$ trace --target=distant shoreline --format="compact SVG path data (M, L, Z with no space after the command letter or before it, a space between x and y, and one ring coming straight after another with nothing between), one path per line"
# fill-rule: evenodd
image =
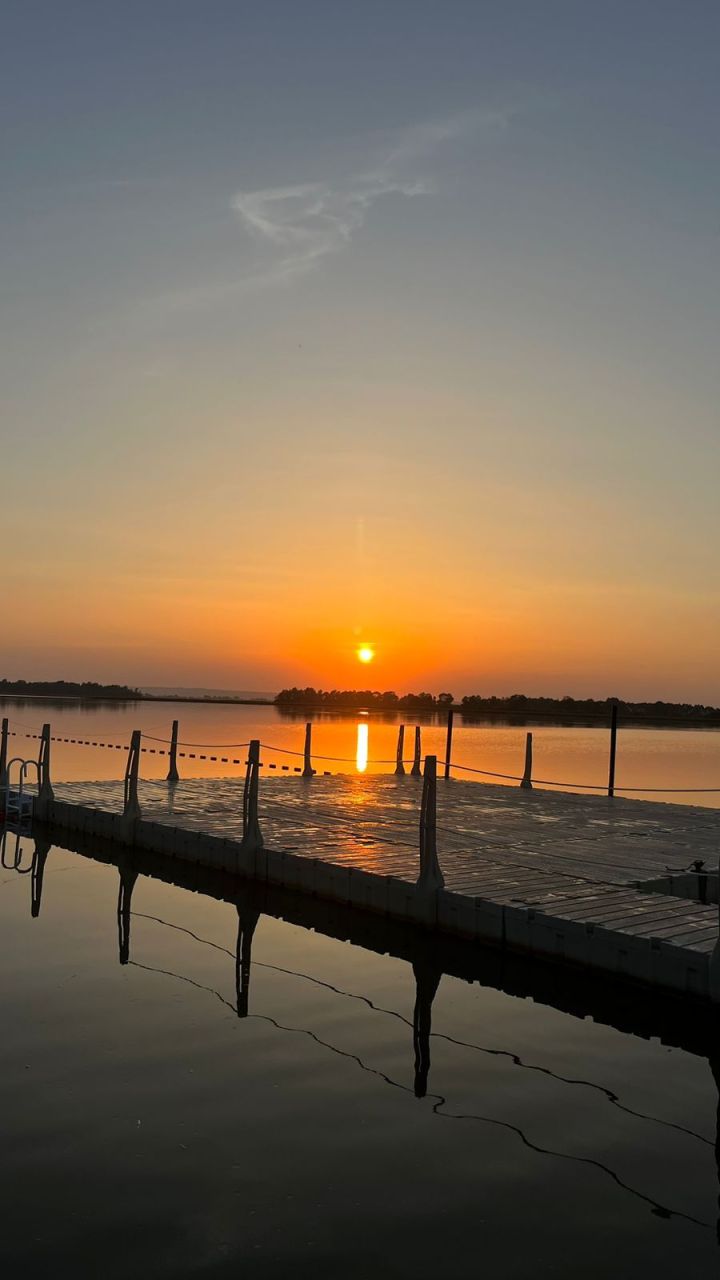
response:
M461 703L455 703L449 706L421 707L370 707L363 705L335 707L318 704L273 704L281 715L299 718L305 715L322 715L328 717L359 714L374 716L393 716L410 723L418 716L435 718L444 723L450 710L466 722L502 722L521 725L546 722L561 725L590 725L602 728L609 726L610 718L609 713L577 710L487 709L468 708ZM667 727L720 728L720 712L706 715L650 714L633 711L620 706L620 722L626 727L656 724Z
M280 716L296 719L321 715L330 718L361 714L380 717L392 717L411 722L414 716L431 717L443 722L451 709L465 721L501 723L519 726L543 723L560 725L606 728L609 722L608 713L577 710L504 708L492 709L469 708L461 703L430 707L406 707L354 705L338 706L298 703L278 703L275 699L263 698L204 697L188 695L161 695L140 693L126 696L99 695L92 697L79 695L39 694L2 691L0 695L0 702L68 703L83 706L98 705L123 707L142 702L182 705L273 707ZM670 728L720 728L720 712L705 715L651 714L636 712L621 705L621 723L627 727L656 726Z
M199 703L206 705L235 705L276 706L274 699L254 699L226 697L206 697L182 695L160 695L137 693L120 696L105 694L90 696L78 694L70 695L47 693L39 694L1 691L0 701L15 701L62 702L88 704L97 703L122 706L142 702Z

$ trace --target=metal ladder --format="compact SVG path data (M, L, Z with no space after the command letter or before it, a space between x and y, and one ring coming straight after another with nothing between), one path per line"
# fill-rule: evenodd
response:
M38 761L15 757L7 763L4 780L4 802L3 825L0 835L0 863L3 868L14 870L21 874L27 874L32 870L32 866L22 867L22 859L21 836L29 834L33 810L33 794L25 790L28 768L35 768L38 790L40 786L40 770ZM13 765L18 765L18 782L15 790L11 785L11 770ZM8 835L15 836L14 849L8 839Z

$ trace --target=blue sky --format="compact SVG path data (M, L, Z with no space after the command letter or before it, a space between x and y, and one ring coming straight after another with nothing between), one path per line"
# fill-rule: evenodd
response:
M718 288L720 272L720 9L713 3L311 2L75 2L2 5L1 384L4 392L4 544L24 547L1 572L18 606L0 645L8 674L272 687L296 676L319 684L351 680L347 656L359 635L377 643L379 684L439 686L718 699Z

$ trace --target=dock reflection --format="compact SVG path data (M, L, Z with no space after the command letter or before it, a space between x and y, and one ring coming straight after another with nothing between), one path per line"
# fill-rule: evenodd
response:
M156 971L214 994L241 1019L259 1017L280 1031L306 1034L323 1047L357 1063L358 1067L395 1088L430 1102L435 1116L448 1120L497 1125L517 1134L525 1146L546 1156L592 1166L660 1217L678 1217L699 1225L708 1225L677 1209L664 1205L627 1183L603 1161L538 1146L519 1126L477 1113L454 1113L441 1093L431 1093L431 1039L442 1039L482 1054L505 1057L518 1069L546 1074L562 1085L592 1089L602 1094L610 1104L643 1121L664 1125L713 1148L720 1185L720 1039L717 1013L713 1009L649 992L639 1001L635 989L584 973L577 979L565 969L519 955L432 936L420 929L256 882L243 882L207 868L176 864L75 837L70 845L65 833L62 848L116 867L118 872L117 931L119 964L153 969L139 958L131 960L131 925L134 914L190 936L197 942L225 953L234 966L235 1002L233 1006L221 993L187 975L162 969ZM589 1016L620 1031L646 1038L652 1037L707 1059L718 1093L714 1142L686 1127L624 1105L619 1097L597 1081L566 1077L546 1066L523 1061L511 1050L465 1042L432 1030L432 1008L444 974L522 996L583 1018ZM301 972L294 975L327 988L346 999L359 1000L375 1012L396 1018L408 1028L408 1050L412 1049L412 1086L396 1080L304 1027L289 1027L251 1007L252 947L260 919L264 914L406 961L409 981L415 989L412 1021L398 1011L377 1006L370 999ZM227 902L237 915L237 933L234 953L170 921L131 910L137 881L145 875ZM52 838L46 833L35 834L30 864L26 852L15 870L30 877L30 916L39 917ZM267 962L256 962L259 967L291 972ZM720 1244L720 1211L715 1228Z

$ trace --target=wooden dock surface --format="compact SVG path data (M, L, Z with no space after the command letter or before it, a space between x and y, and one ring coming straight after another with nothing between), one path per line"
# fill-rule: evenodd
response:
M265 848L249 855L241 853L243 781L230 778L138 783L142 817L131 838L139 847L253 876L399 918L409 918L448 931L626 975L650 983L715 999L712 957L718 940L718 906L678 895L671 885L691 882L716 902L720 810L460 782L437 782L437 849L445 884L430 904L418 902L418 832L421 780L408 777L338 775L312 778L261 778L259 816ZM49 820L65 827L123 840L121 782L57 784ZM711 874L698 876L689 869L701 861Z

